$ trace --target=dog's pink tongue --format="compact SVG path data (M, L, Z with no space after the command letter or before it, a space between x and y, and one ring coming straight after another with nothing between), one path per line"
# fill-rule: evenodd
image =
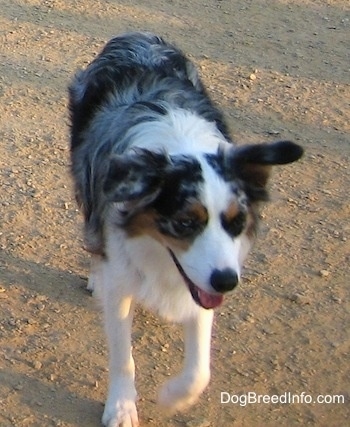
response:
M208 309L212 309L222 304L224 298L223 295L216 295L210 294L206 292L201 289L198 293L198 296L201 303L204 308Z

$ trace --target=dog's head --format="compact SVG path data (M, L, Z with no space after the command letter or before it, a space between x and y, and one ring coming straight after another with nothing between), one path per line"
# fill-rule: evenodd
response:
M104 186L105 195L113 205L113 220L123 227L131 238L143 235L149 235L167 248L169 254L188 287L196 303L205 308L214 308L222 302L224 293L232 290L238 283L243 262L249 250L255 234L257 219L257 207L260 202L269 199L266 187L272 165L291 163L299 159L303 152L301 147L289 141L281 141L270 144L220 147L216 154L170 155L142 150L136 150L123 155L114 156L111 161Z

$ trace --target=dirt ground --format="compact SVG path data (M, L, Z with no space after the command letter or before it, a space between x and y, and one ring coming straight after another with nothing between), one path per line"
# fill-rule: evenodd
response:
M155 31L178 45L195 61L215 100L222 105L237 142L271 141L280 138L295 140L305 147L306 153L301 162L276 170L271 181L272 202L263 209L260 236L246 266L243 283L217 312L213 335L211 384L196 406L185 413L169 418L160 413L155 404L156 390L166 377L179 369L182 357L182 341L179 327L165 323L139 308L133 334L139 396L139 413L142 426L205 427L346 426L350 419L349 338L350 323L349 286L349 194L350 8L348 0L223 0L219 1L149 0L0 0L0 187L0 427L99 426L107 384L107 352L97 304L85 289L88 263L87 254L82 250L81 219L74 202L69 174L67 86L74 72L88 63L111 36L132 29ZM316 401L318 395L343 395L346 403L276 403L220 403L221 391L242 397L250 392L262 395L305 394Z

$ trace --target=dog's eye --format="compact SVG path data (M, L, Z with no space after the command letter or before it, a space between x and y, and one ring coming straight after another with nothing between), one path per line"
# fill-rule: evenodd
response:
M246 214L243 212L239 212L235 217L229 220L224 216L226 215L222 215L221 220L223 228L232 236L235 237L242 233L245 227L247 218L246 219Z
M173 226L175 231L183 236L187 236L191 235L197 230L198 226L198 222L196 219L188 218L184 218L180 219L175 219L171 222Z
M159 229L163 234L171 236L177 238L193 238L201 232L206 225L206 221L202 221L195 215L181 215L168 218L170 217L160 217L157 222Z

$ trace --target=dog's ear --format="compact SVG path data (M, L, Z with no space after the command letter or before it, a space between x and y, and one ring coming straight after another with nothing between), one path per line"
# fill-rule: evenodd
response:
M267 199L267 192L264 190L270 175L271 166L276 165L281 165L291 163L300 159L303 154L303 148L291 141L279 141L272 143L240 146L230 150L225 160L226 166L226 172L229 167L235 176L247 183L252 192L255 188L255 196L259 199Z
M103 189L109 201L116 202L136 202L136 205L144 199L148 203L152 202L159 194L164 176L165 170L169 162L167 156L163 153L156 153L143 149L139 149L122 155L115 155L111 158Z

